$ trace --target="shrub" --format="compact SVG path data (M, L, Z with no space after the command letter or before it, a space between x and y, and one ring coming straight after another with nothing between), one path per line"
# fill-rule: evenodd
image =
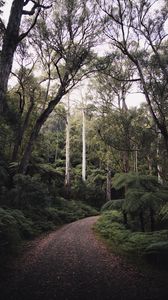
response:
M127 214L136 216L139 221L141 231L145 231L147 225L149 229L149 220L150 222L150 227L151 231L156 230L156 214L168 199L167 196L167 186L162 186L158 181L157 177L152 176L142 175L132 173L124 174L116 174L113 179L113 186L117 189L121 188L126 187L125 197L125 201L123 203L122 208L125 215L125 223L127 223ZM146 215L148 211L148 216Z
M17 221L12 214L8 211L1 208L0 209L0 255L8 254L9 253L14 252L16 251L21 239L21 238Z
M22 240L36 236L43 232L53 230L59 225L70 222L89 216L97 214L96 210L83 203L79 201L69 201L62 198L55 201L55 207L41 207L39 206L35 207L28 205L24 210L4 208L0 208L0 256L2 261L4 255L13 253L18 250Z
M155 242L148 246L145 250L145 256L149 262L155 263L168 266L168 241L158 241L160 242Z
M125 199L118 199L114 200L111 200L107 202L102 206L101 210L102 212L108 210L122 210L122 206Z
M30 177L32 176L17 174L19 175L15 175L13 180L14 184L14 188L12 190L11 189L7 195L9 204L10 204L14 207L21 209L26 208L28 208L32 206L35 207L43 207L50 203L50 198L47 186L43 183L40 181L40 177L36 176Z
M122 222L122 216L120 212L116 211L109 211L102 214L97 223L96 226L97 231L104 237L109 240L114 248L117 247L117 252L120 251L123 253L128 254L132 256L139 256L143 257L148 258L149 261L158 262L158 263L162 262L168 263L168 230L163 230L152 232L133 232L127 229Z

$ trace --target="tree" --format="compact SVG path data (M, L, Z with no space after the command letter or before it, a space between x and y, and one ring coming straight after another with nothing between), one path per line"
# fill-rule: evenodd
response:
M16 93L18 96L18 118L17 123L15 126L15 136L16 134L15 141L12 156L12 161L17 161L18 157L19 151L22 145L22 142L24 138L26 130L28 129L32 120L32 116L34 112L34 110L38 108L37 107L38 103L37 104L38 95L42 92L39 87L36 79L33 75L32 72L32 68L30 69L26 69L23 65L18 72L19 73L14 75L18 78L17 79L19 84L15 87L16 89Z
M49 47L53 50L52 63L54 67L55 77L56 79L55 84L56 88L53 96L37 119L32 131L26 148L19 167L19 172L26 173L27 168L33 146L37 138L41 128L55 107L65 95L91 71L91 67L88 63L94 64L93 57L91 51L95 44L97 38L96 33L98 29L99 25L97 22L96 14L93 7L89 1L84 2L79 0L77 1L62 1L58 11L54 10L53 15L47 17L43 15L39 21L39 25L33 34L35 37L39 29L43 37L43 44L47 43ZM56 5L58 4L56 0Z
M82 179L84 183L86 180L86 118L85 113L86 115L85 110L86 110L85 106L85 102L83 98L82 99L82 103L83 101L82 106Z
M166 47L167 43L167 35L165 32L165 22L167 21L168 13L166 1L160 4L159 0L155 1L144 1L140 0L136 2L132 1L116 0L111 4L107 1L98 1L98 3L105 15L104 23L106 28L105 31L113 46L121 51L128 59L132 63L132 67L136 69L136 73L140 80L142 90L145 96L152 117L165 142L165 148L168 154L168 131L166 115L167 100L162 96L167 93L168 80ZM156 4L158 4L156 9L155 10Z
M5 113L9 110L8 105L6 99L6 95L9 77L11 72L14 56L16 49L18 45L29 33L35 25L38 17L42 8L48 8L52 6L48 6L42 5L43 1L21 0L13 0L7 27L3 29L3 40L2 47L0 55L0 79L1 77L0 86L0 114ZM29 16L35 15L34 19L27 30L20 33L21 29L21 20L24 15L31 15ZM32 3L33 5L31 11L24 10L24 8L28 3ZM0 3L3 4L3 1Z
M70 195L70 103L69 94L68 97L67 105L66 128L66 160L65 177L65 184L66 194L69 199Z
M148 221L148 217L150 220L150 227L152 232L155 228L155 219L154 217L157 211L163 204L167 199L167 188L163 186L158 183L157 177L152 176L140 175L134 174L136 173L122 174L121 173L115 175L113 179L113 183L116 189L119 189L127 185L127 190L125 194L125 200L122 205L122 207L127 213L138 216L140 221L141 230L145 232L145 212L149 211L149 215L146 216L146 224Z

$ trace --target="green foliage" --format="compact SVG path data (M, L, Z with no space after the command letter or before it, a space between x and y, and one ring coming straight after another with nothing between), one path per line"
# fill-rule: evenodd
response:
M54 177L53 178L58 176L62 176L64 175L62 171L63 170L57 169L56 169L50 164L44 163L46 164L42 163L44 164L38 164L37 167L39 168L39 172L37 173L42 174L47 174L45 175L52 177L50 178Z
M99 219L96 225L96 227L98 230L104 237L114 241L114 242L118 243L118 237L120 240L124 240L127 239L128 233L130 231L125 231L125 228L122 222L122 215L120 212L116 211L111 211L103 213L103 214Z
M155 242L148 246L145 250L145 256L148 260L149 261L153 263L156 263L160 265L160 264L164 266L168 266L168 242L166 241L158 241L160 242Z
M16 220L18 229L20 234L21 238L29 238L33 236L34 234L33 228L33 224L32 220L26 217L23 212L17 209L12 210L8 209L5 211L10 214Z
M155 220L154 215L158 215L159 210L160 210L168 199L167 196L167 186L162 186L164 185L159 184L157 178L153 176L142 175L130 173L126 174L122 173L123 174L116 174L113 179L113 186L117 189L122 189L124 186L126 190L125 195L125 201L123 201L122 208L125 212L130 214L136 216L140 217L141 229L143 232L144 228L144 220L147 224L150 217L151 225L151 230L154 230L154 226ZM150 216L145 212L150 211Z
M168 203L167 203L161 208L160 213L160 215L162 220L168 220Z
M55 206L57 209L59 214L64 218L64 222L69 222L77 220L88 216L97 215L97 210L94 208L78 200L74 201L74 200L69 201L62 198L58 198L55 204Z
M33 228L33 224L31 220L27 219L21 211L17 210L13 210L0 208L0 255L8 254L12 252L15 252L18 248L22 238L27 238L32 236Z
M162 255L164 252L164 261L168 260L168 230L160 230L160 231L141 233L143 232L133 232L130 230L126 229L122 221L122 216L120 212L116 211L110 211L102 214L97 223L96 226L97 231L111 243L113 250L119 252L124 253L127 255L144 257L151 258L149 257L156 253L155 258L157 257L159 263L162 259Z
M41 181L39 176L34 176L32 177L28 175L24 175L18 174L19 175L15 175L13 179L14 187L9 191L7 195L9 204L15 207L19 208L23 208L32 207L30 206L36 207L38 206L43 207L49 203L50 202L50 198L47 186L43 183Z
M73 171L72 183L71 188L71 197L76 200L79 198L79 194L81 200L94 207L99 208L101 207L105 200L105 198L104 183L106 178L103 171L95 169L88 168L88 176L86 181L84 183L81 177L81 171L82 173L81 165L77 165L75 169Z
M113 185L116 190L120 189L124 187L131 188L143 188L149 191L152 190L157 190L155 189L161 185L158 182L158 181L157 177L148 175L141 175L134 173L117 173L113 178Z
M9 174L6 162L5 161L1 159L0 162L0 189L3 185L4 186L8 183L9 179Z
M23 209L22 211L18 209L0 208L0 256L2 256L10 254L14 253L18 250L22 240L28 239L38 235L43 232L53 230L58 226L62 224L74 221L79 219L97 214L97 211L93 208L85 204L80 201L69 201L62 198L56 199L54 207L43 207L29 206Z
M117 199L115 200L111 200L107 202L102 206L101 210L102 212L108 210L122 210L122 206L125 200L126 199Z

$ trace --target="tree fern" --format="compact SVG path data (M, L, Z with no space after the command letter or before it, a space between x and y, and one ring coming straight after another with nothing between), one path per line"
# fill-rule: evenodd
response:
M139 216L140 221L142 230L144 230L144 212L149 211L150 220L151 224L151 230L155 229L154 228L155 222L154 217L156 213L168 200L168 187L162 185L158 182L157 177L153 176L142 175L131 173L125 174L116 174L113 179L113 186L117 189L121 188L126 187L125 197L125 201L123 203L122 208L126 213L133 214ZM168 218L168 208L167 204L163 210L162 208L162 213L164 216L164 218ZM110 203L109 206L110 208Z
M121 210L122 208L123 202L124 204L125 199L118 199L116 200L111 200L107 202L102 206L101 211L112 210Z
M113 187L118 190L126 186L129 187L135 186L135 184L137 188L139 184L139 178L137 174L131 173L117 173L113 178Z

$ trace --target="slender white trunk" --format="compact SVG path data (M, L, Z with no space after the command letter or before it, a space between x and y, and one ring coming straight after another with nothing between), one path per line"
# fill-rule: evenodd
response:
M83 118L82 133L82 149L83 147L82 152L82 179L85 183L86 179L86 133L85 118L85 114L84 107L82 112Z
M66 133L66 161L65 178L65 185L67 190L67 194L69 194L70 188L70 112L69 97L68 100L68 107L67 116Z
M134 169L135 173L138 173L138 152L139 151L135 150L135 162Z
M149 175L152 175L152 160L148 154L147 159L148 165Z
M157 139L157 168L158 182L162 184L163 184L163 180L161 176L162 172L162 167L160 163L160 149L159 145L160 143L161 135L159 132Z

